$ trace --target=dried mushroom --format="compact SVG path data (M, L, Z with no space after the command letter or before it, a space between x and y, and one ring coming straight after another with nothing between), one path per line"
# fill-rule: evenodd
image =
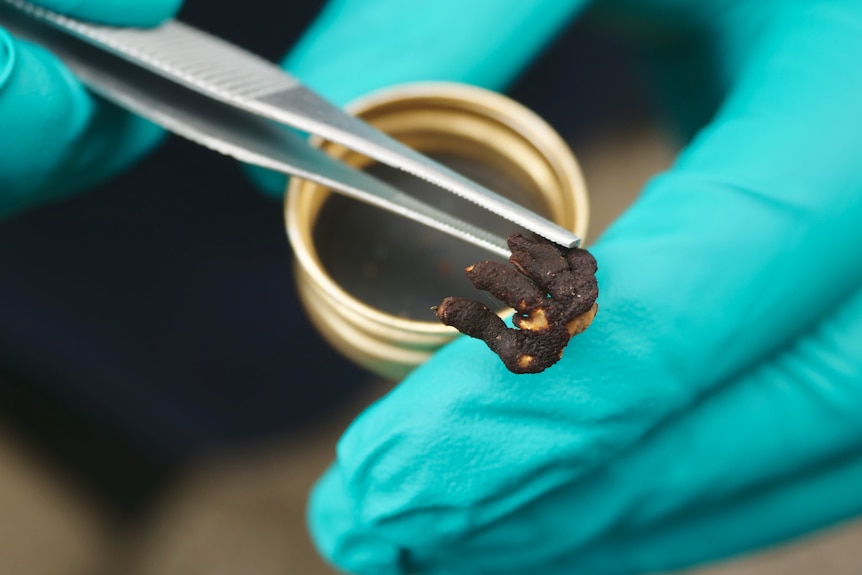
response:
M499 262L483 261L468 267L465 272L475 287L488 293L516 310L513 321L516 328L508 328L497 314L481 303L461 298L447 297L435 310L440 321L469 336L483 340L502 360L508 369L515 373L539 373L557 362L570 339L590 326L597 310L598 287L595 275L597 264L591 253L579 248L565 249L541 238L529 239L515 233L508 238L512 267Z

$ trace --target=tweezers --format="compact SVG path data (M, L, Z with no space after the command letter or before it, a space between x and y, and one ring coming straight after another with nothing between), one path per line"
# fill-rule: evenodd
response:
M335 142L379 162L424 179L495 214L566 248L580 244L578 236L392 139L320 97L276 65L236 46L174 19L152 29L110 27L81 22L21 0L0 0L0 24L19 37L41 44L60 58L93 92L185 138L246 163L311 180L333 190L437 229L507 258L510 252L502 238L430 205L362 171L353 169L310 146L297 130Z

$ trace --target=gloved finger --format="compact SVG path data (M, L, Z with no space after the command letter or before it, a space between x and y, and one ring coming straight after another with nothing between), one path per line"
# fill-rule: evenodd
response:
M509 375L480 343L460 340L443 351L357 420L339 443L337 462L359 525L370 528L407 549L436 547L443 554L449 542L472 538L528 504L583 477L636 444L663 421L691 406L699 397L773 353L824 316L862 282L862 269L857 265L862 249L862 168L854 145L862 125L857 79L844 73L862 56L862 17L843 3L783 4L716 119L688 148L671 172L655 180L635 206L593 248L600 266L601 310L592 328L570 345L559 365L530 378Z
M393 575L410 572L409 566L402 560L401 549L395 544L369 531L365 531L357 522L351 511L352 504L344 487L337 467L332 466L316 484L311 494L310 499L313 510L308 517L309 528L314 535L321 555L334 561L336 567L352 573L383 575Z
M862 502L859 497L859 487L862 483L862 451L857 451L807 471L790 482L768 487L723 505L700 509L681 520L647 530L623 533L600 543L572 561L586 574L618 575L671 570L737 554L797 537L801 534L826 527L862 514Z
M855 97L856 80L847 81L839 71L862 54L862 16L838 2L789 7L778 13L718 116L683 153L672 170L652 182L636 205L619 220L595 248L601 267L607 272L603 286L604 311L609 315L630 315L639 319L621 330L632 342L650 347L653 361L672 373L687 394L705 389L770 353L820 318L859 283L862 273L855 264L862 250L862 233L854 223L862 213L862 167L854 153L856 133L862 125L862 107ZM799 272L806 269L804 293L798 289ZM812 140L823 143L814 150Z
M734 554L790 537L862 512L862 383L862 293L861 289L833 315L773 359L705 396L691 409L667 421L631 449L581 479L521 503L476 529L468 520L481 521L482 510L461 511L461 525L450 525L459 514L425 505L412 505L411 513L369 521L363 515L375 510L354 506L343 470L334 467L316 489L311 509L327 509L323 514L313 512L312 531L323 553L335 563L358 573L374 573L386 566L394 573L541 573L626 574L663 571ZM450 490L457 490L457 469L440 473ZM516 450L522 436L509 432L509 450ZM399 469L386 471L406 478ZM450 527L445 539L438 534Z
M586 4L587 0L543 0L528 2L513 0L476 0L469 2L454 0L423 0L411 2L396 0L330 0L321 14L281 64L307 85L338 105L343 105L363 95L391 85L419 81L458 81L498 90L505 87ZM264 170L248 170L256 184L267 194L277 198L283 197L285 178Z
M147 27L154 26L176 14L182 4L182 0L31 0L46 8L74 18L115 26L126 26Z
M332 0L284 61L284 66L308 85L338 104L344 104L359 96L392 84L433 80L465 82L499 90L509 83L587 2L583 0L543 1L526 3L515 0L484 0L472 2L423 0L406 4L397 0Z
M858 291L835 313L770 361L707 397L695 408L665 424L638 447L572 489L579 493L568 500L575 510L593 493L592 506L613 510L606 516L605 525L592 530L596 541L582 543L574 565L617 565L616 570L602 569L597 573L629 573L671 569L753 549L862 513L862 359L862 289Z
M162 139L162 131L150 123L125 113L89 93L57 58L42 48L25 41L15 40L0 27L0 133L5 134L0 140L0 216L84 189L118 172L139 158ZM54 2L51 7L73 9L74 14L122 24L153 24L171 15L179 4L176 0L144 2L93 1L84 2Z

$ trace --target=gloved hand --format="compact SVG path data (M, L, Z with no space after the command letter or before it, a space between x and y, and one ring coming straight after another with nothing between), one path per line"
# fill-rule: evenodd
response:
M364 574L624 574L672 569L736 553L792 537L862 512L862 74L862 6L859 2L775 0L621 0L605 6L629 17L631 28L665 31L648 46L674 108L694 137L671 170L652 181L634 206L591 248L600 265L600 310L592 327L569 345L561 362L538 376L512 376L481 342L463 338L449 346L356 420L338 444L336 461L313 491L309 512L311 531L322 553L343 570ZM579 2L341 0L332 3L286 65L312 86L340 102L381 85L417 79L452 79L498 88L504 85L579 7Z
M0 27L0 218L34 205L68 195L93 185L129 166L160 141L163 132L151 123L126 113L89 93L57 58L40 47L14 38ZM173 15L180 7L182 0L42 0L36 2L45 7L77 18L113 25L152 26Z

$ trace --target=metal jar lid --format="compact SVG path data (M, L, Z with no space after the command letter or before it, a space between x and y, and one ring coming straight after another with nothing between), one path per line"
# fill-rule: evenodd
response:
M385 378L399 379L428 359L433 352L459 335L455 330L439 323L430 308L451 294L482 300L491 297L471 287L461 271L469 264L494 256L428 228L332 193L315 183L293 178L288 187L285 205L286 226L295 257L295 274L302 305L323 337L349 359ZM472 86L444 83L406 85L384 90L355 102L349 110L382 131L453 168L585 237L589 210L586 190L578 164L564 141L538 116L505 96ZM373 171L376 175L470 221L484 220L483 226L504 237L517 230L474 207L409 176L386 169L341 146L315 142L332 155L349 164ZM488 302L489 307L502 307L495 299ZM512 311L500 309L501 317Z

